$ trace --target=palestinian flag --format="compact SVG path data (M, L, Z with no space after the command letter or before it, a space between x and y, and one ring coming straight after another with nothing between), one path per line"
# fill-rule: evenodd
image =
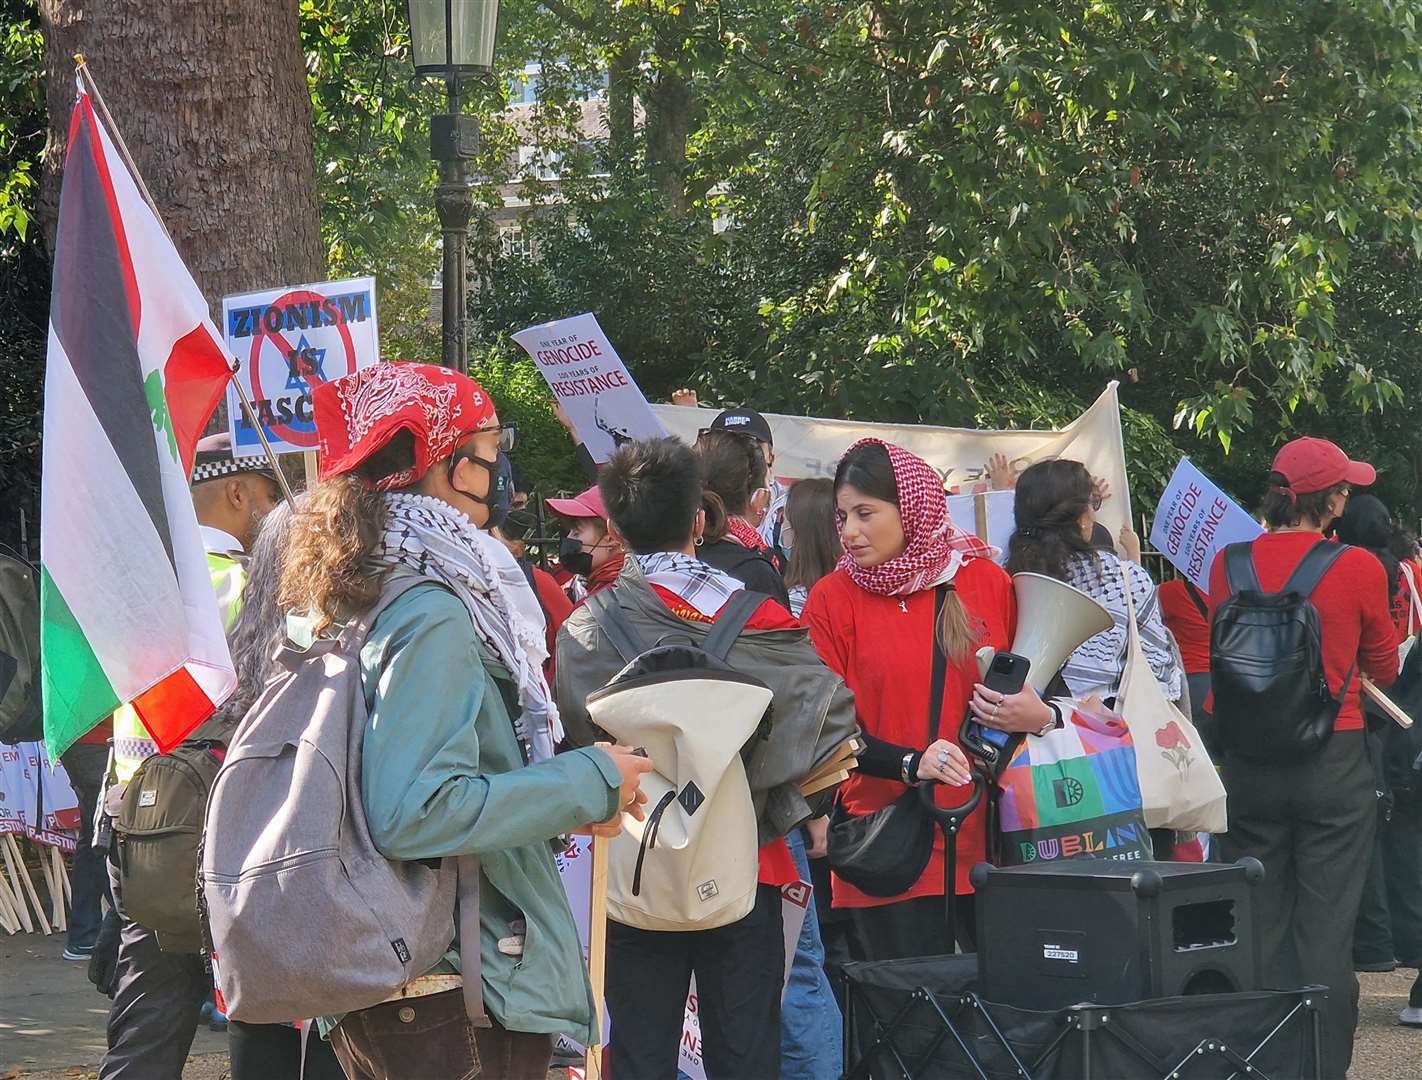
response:
M188 487L195 445L225 388L229 367L206 302L81 88L72 117L60 199L45 380L41 549L41 654L45 738L54 758L124 703L131 703L162 752L174 747L232 693L236 683Z

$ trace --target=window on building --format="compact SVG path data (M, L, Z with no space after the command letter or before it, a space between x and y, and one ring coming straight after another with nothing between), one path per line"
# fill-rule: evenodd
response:
M501 251L504 256L527 260L531 260L534 255L533 237L521 226L516 225L502 228L500 234Z

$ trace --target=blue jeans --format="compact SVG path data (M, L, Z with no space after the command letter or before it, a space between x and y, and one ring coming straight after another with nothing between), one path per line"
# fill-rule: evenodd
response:
M800 934L782 1006L781 1033L781 1080L835 1080L842 1072L842 1016L824 967L824 952L815 905L812 897ZM808 882L811 878L803 834L797 828L786 838L802 880Z

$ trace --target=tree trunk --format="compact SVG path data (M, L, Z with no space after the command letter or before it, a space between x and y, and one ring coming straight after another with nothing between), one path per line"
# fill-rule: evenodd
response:
M59 181L75 90L73 54L81 53L184 260L216 311L224 294L322 279L325 265L316 195L311 104L299 34L297 0L230 0L212 5L182 0L38 0L45 33L50 125L40 215L52 248L57 216Z
M668 68L659 72L651 87L646 105L646 165L648 173L660 194L664 207L675 215L685 215L688 206L686 188L687 147L695 103L691 88L679 74Z

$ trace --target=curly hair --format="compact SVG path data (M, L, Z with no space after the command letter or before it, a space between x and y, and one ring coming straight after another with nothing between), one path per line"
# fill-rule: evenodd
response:
M282 570L279 602L284 609L313 616L317 634L371 606L379 597L383 572L372 569L368 562L388 522L388 508L383 494L370 486L376 481L409 468L414 460L412 435L402 431L353 473L323 481L308 495L304 505L292 522L290 543Z
M286 553L289 549L294 514L284 500L264 518L246 566L242 601L227 637L237 677L237 689L214 716L218 723L232 727L239 723L264 688L275 669L274 653L286 636L285 612L279 601L279 585ZM309 497L302 495L298 500L303 506Z

